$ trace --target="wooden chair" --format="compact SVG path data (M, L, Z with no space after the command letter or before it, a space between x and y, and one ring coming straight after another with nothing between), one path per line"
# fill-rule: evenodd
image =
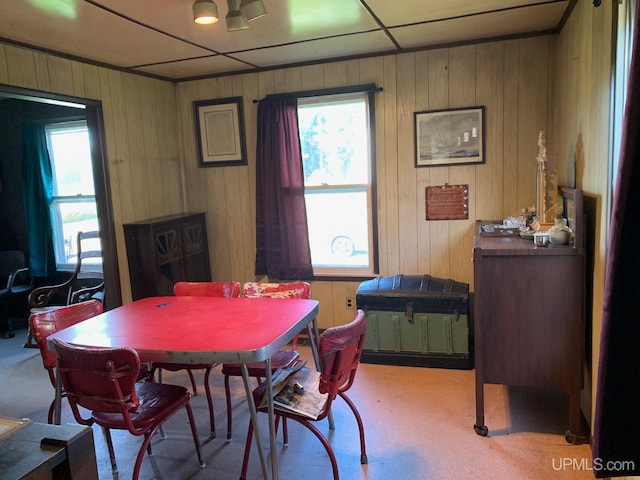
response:
M81 303L43 311L31 314L29 318L29 326L32 337L40 351L44 367L47 371L52 385L55 389L56 353L50 350L47 345L47 337L51 334L82 321L97 315L103 312L103 304L96 300L90 300ZM51 402L48 414L48 423L53 424L54 401Z
M140 370L140 360L136 351L130 348L95 348L79 347L54 339L54 343L60 375L67 399L77 423L90 426L95 423L101 426L105 435L112 465L112 472L117 473L117 468L110 429L128 430L132 435L145 437L137 455L133 471L132 480L137 480L145 450L151 455L151 439L159 427L183 407L187 413L199 463L202 468L206 465L201 456L199 440L187 389L181 386L137 381ZM81 407L90 411L90 415L79 409Z
M308 299L310 295L310 285L306 282L287 282L279 283L257 282L248 282L243 284L243 298L258 298L262 297L275 298L289 298ZM240 364L225 363L221 366L224 377L225 392L227 407L227 435L226 442L230 441L232 434L232 410L229 377L234 376L242 376ZM297 344L297 336L292 340L292 349L282 349L271 357L271 369L273 373L279 368L287 368L299 359L299 354L296 350ZM265 375L265 366L263 362L258 362L247 365L249 376L257 378L259 385ZM286 438L286 423L283 423L283 429Z
M92 299L96 299L104 303L104 277L101 268L95 268L95 262L91 263L91 259L102 258L99 240L100 240L99 231L78 232L77 239L77 258L75 268L67 280L59 284L42 286L33 289L29 296L29 303L32 308L41 308L53 305L68 305Z
M334 480L339 480L339 473L335 455L329 442L313 423L322 420L330 414L332 404L338 395L345 401L353 413L358 424L361 453L360 462L365 465L368 461L366 451L363 422L355 405L346 393L353 384L364 344L366 325L364 310L357 310L353 321L346 325L329 328L320 335L318 346L321 367L318 391L322 394L327 394L326 401L318 417L313 419L288 410L275 409L276 423L281 419L291 419L301 424L310 430L322 443L330 459L332 467ZM253 432L253 426L250 421L247 437L241 475L241 480L245 480ZM259 386L254 392L255 405L259 412L266 412L266 408L260 408L264 391Z
M177 282L174 286L174 294L177 296L202 296L225 297L239 297L240 293L240 283L235 281L227 282L217 282ZM158 370L158 379L161 383L161 370L175 371L186 370L190 378L192 386L193 394L197 396L197 389L192 370L205 369L204 382L208 405L210 418L210 435L213 439L216 435L213 401L210 389L209 378L212 369L218 365L217 363L209 364L177 364L154 362L151 368L151 377L153 378L155 371Z

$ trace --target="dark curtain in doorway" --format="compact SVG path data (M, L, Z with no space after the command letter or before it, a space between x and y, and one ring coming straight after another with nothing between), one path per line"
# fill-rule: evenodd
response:
M640 57L637 50L640 26L637 15L640 11L640 0L636 0L636 17L634 21L633 48L624 119L616 190L614 196L609 250L606 262L606 274L599 363L592 449L594 474L598 478L640 475L640 191L638 187L640 183Z
M25 218L28 235L29 261L30 272L33 277L46 277L56 273L56 265L53 244L51 220L49 210L53 195L52 180L52 171L47 146L44 126L40 124L23 125L22 132L22 186Z
M309 279L313 276L308 235L304 194L304 175L298 128L297 107L297 99L292 96L281 95L266 98L260 101L258 109L257 138L256 197L256 250L255 275L265 275L274 279Z

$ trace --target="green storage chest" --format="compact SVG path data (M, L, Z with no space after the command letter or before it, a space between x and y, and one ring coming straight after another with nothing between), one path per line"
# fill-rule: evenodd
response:
M367 330L362 359L364 363L375 363L447 368L473 369L473 356L470 348L472 333L470 317L469 284L425 275L398 275L389 277L379 277L361 283L356 292L357 308L365 310L367 322Z

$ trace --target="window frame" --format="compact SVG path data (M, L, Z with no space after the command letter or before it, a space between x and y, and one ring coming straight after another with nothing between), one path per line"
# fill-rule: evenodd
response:
M84 119L70 120L46 122L45 129L46 142L49 154L52 172L52 197L49 205L52 228L52 238L56 260L56 270L61 271L73 271L76 267L76 263L68 261L64 262L59 261L61 257L60 252L65 252L65 242L61 209L63 205L69 205L81 203L91 203L95 206L97 230L99 230L98 205L95 189L95 178L92 178L91 186L93 190L93 195L80 194L72 195L57 195L58 187L55 174L56 164L51 142L51 132L56 131L60 132L78 130L85 130L89 144L89 153L88 162L91 167L93 177L93 164L91 155L91 141L88 122ZM103 263L91 264L94 270L103 271ZM77 250L76 238L71 238L73 252Z
M613 42L613 74L611 79L610 114L609 136L610 142L609 150L607 196L608 207L605 211L606 223L608 227L606 231L606 243L609 244L610 236L610 227L612 220L612 211L617 179L625 109L633 42L635 16L639 14L635 10L635 2L630 1L620 3L614 1L613 6L614 23Z
M376 146L375 111L375 93L381 90L373 84L330 88L299 92L287 93L306 103L312 103L311 99L322 104L333 97L337 99L346 97L353 94L365 94L368 106L369 167L369 181L367 187L368 224L371 232L368 242L370 253L370 265L366 268L337 267L333 268L319 268L313 267L314 280L337 281L358 281L375 277L379 272L378 230L377 217ZM305 195L308 190L319 191L323 189L335 189L337 185L317 186L309 187L305 186ZM359 187L364 184L338 185L341 190L347 190Z

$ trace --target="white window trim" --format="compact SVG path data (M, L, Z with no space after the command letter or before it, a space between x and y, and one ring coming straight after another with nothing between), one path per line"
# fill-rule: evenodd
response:
M376 202L375 193L376 189L375 182L375 133L372 121L374 114L374 105L371 87L360 89L342 92L326 93L320 92L308 92L298 98L298 105L311 105L315 104L339 102L340 100L349 101L356 98L365 100L367 107L367 128L369 143L368 147L369 163L369 173L366 184L354 184L318 186L305 186L305 192L314 190L331 189L347 190L355 188L365 188L367 197L367 222L370 233L368 237L369 265L365 267L313 267L314 277L323 279L332 278L370 278L378 273L378 257L376 237L377 233L377 227L375 211Z
M60 206L64 204L83 203L93 203L97 206L96 194L90 195L79 194L71 196L57 195L57 184L55 181L55 161L51 157L52 181L54 190L50 207L50 214L52 223L52 227L55 233L53 237L54 247L56 259L56 268L60 271L73 271L76 267L75 262L59 261L62 256L61 252L65 251L62 219L60 213ZM88 126L86 120L75 120L50 123L45 126L45 133L48 147L51 156L52 147L50 143L50 135L58 132L86 131L88 135ZM102 264L92 264L92 269L102 271L103 268ZM71 241L75 242L78 240L74 237ZM76 248L76 244L74 243L71 248Z

